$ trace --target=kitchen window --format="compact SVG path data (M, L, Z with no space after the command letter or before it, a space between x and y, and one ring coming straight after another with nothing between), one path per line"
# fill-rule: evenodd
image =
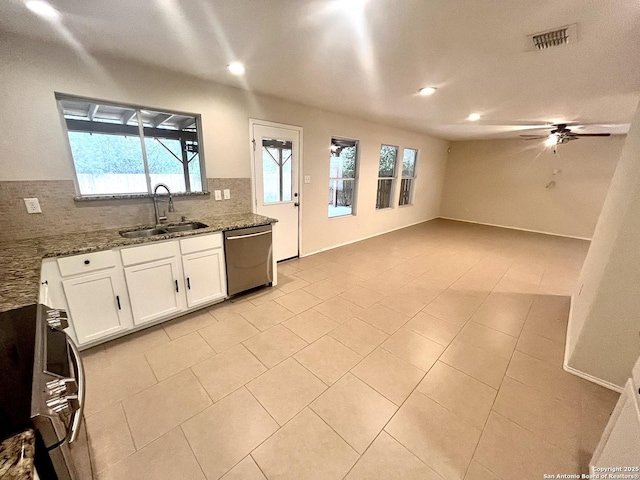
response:
M206 178L200 138L200 115L137 107L57 94L56 98L65 124L76 175L78 193L80 197L131 195L149 195L156 183L165 183L173 193L193 193L206 191Z
M416 149L405 148L403 153L402 174L399 199L399 206L410 205L412 201L413 186L415 178L415 171L418 154L418 150Z
M396 173L396 161L398 154L398 146L381 145L380 155L378 181L376 203L376 209L381 209L390 208L392 195Z
M331 142L329 196L328 214L329 218L350 215L354 214L354 204L356 184L356 178L358 154L358 141L338 138L332 138Z

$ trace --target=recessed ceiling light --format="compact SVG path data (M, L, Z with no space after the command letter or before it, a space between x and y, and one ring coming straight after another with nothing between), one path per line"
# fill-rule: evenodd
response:
M481 117L482 116L478 113L471 113L467 118L468 121L478 121Z
M30 0L25 3L26 7L36 14L43 17L48 18L54 19L59 17L59 12L55 9L48 3L42 0Z
M238 62L231 62L227 67L227 68L231 74L236 75L243 75L245 72L245 68L242 63Z
M419 94L423 96L429 96L436 92L436 88L432 87L424 87L419 90Z

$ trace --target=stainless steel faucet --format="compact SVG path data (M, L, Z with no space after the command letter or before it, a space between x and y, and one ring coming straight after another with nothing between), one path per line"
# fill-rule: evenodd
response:
M153 200L154 206L155 220L156 226L160 226L162 222L167 220L166 211L164 211L162 216L159 215L158 202L158 194L157 192L158 188L162 187L167 190L168 196L168 212L174 212L174 206L171 193L168 186L163 183L159 183L154 186L153 191Z

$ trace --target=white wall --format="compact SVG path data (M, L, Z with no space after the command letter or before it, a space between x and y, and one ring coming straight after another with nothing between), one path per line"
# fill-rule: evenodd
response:
M624 142L624 135L602 138L582 139L558 146L557 153L543 147L542 141L526 141L519 139L452 142L447 167L441 207L441 216L503 226L527 229L556 234L586 238L592 236ZM554 188L545 188L552 180L556 183ZM560 173L553 175L553 169L561 169Z
M640 181L640 109L639 107L628 135L583 267L573 301L567 341L566 365L570 368L619 387L624 385L640 352Z
M301 196L303 207L303 253L315 251L438 216L448 142L423 135L320 110L158 69L108 57L81 55L69 49L23 38L5 36L0 46L0 103L3 109L0 120L0 180L42 180L73 179L73 170L53 94L59 92L162 109L177 110L202 114L204 152L208 178L250 177L249 117L304 127L304 174L312 176L312 184L303 186ZM381 142L421 149L414 206L384 211L375 211L375 199L378 155ZM331 135L360 139L361 156L356 216L334 219L327 219L329 151Z

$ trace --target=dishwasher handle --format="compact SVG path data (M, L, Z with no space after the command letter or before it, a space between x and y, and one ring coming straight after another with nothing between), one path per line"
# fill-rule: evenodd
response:
M259 236L272 233L270 229L269 231L260 232L256 233L241 235L232 236L226 237L226 240L230 240L246 238L252 237Z

